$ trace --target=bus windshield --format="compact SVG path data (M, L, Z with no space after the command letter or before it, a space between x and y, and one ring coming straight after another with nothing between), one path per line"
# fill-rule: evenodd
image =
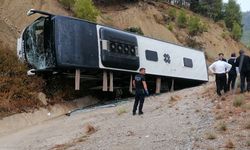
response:
M46 24L47 23L48 25L48 22L45 17L41 17L29 26L26 29L24 33L24 50L27 62L33 67L35 67L35 69L44 69L55 66L54 65L54 57L51 48L51 37L49 32L50 30Z

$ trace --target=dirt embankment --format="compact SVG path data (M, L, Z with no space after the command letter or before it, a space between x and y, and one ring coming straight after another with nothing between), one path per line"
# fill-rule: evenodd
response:
M38 16L36 15L29 17L26 16L27 11L32 8L35 9L48 11L52 13L64 15L70 15L67 11L63 9L61 5L55 0L5 0L1 0L0 11L0 40L8 44L14 51L16 48L16 40L20 35L21 31L29 24L35 20Z

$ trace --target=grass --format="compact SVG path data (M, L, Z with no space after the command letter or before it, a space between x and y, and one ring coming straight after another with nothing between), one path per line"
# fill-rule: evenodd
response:
M217 127L219 131L226 131L227 129L226 123L224 122L220 122Z
M247 146L250 147L250 140L248 141L247 142Z
M238 107L242 106L245 100L245 99L244 95L237 95L234 100L233 102L233 106Z
M213 140L217 138L215 134L211 132L210 132L206 134L206 139Z
M225 148L227 148L231 149L235 147L232 141L229 139L225 144Z
M249 103L242 105L242 108L248 110L250 110L250 103Z
M168 30L173 31L173 26L175 26L171 23L167 25Z
M127 112L126 108L122 107L121 107L116 110L118 111L116 111L119 116L125 113L127 113Z

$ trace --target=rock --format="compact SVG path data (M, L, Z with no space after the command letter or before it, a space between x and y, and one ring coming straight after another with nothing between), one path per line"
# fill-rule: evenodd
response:
M43 105L47 105L47 103L48 105L46 96L43 92L39 92L38 94L38 98L42 103Z

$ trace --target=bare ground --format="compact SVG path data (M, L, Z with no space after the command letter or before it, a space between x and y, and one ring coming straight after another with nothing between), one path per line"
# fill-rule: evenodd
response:
M233 149L247 150L249 147L250 134L249 129L249 118L250 110L246 106L249 102L249 94L244 95L244 102L241 107L237 107L233 106L233 101L239 94L233 96L230 92L221 97L216 97L214 90L214 81L204 85L175 92L162 94L157 96L153 96L146 98L144 108L144 115L140 115L132 116L131 111L133 103L133 98L126 102L122 103L115 107L102 108L98 108L91 110L80 111L73 113L70 117L66 116L62 116L42 123L0 136L0 149L51 149L55 150L68 149L84 149L88 150L99 149L107 150L114 149L126 149L130 150L137 149L142 149L149 150L154 149L158 150L175 149L181 150L196 149L194 150L205 149L215 150L219 149L223 150L230 146ZM221 123L224 123L225 129Z
M170 93L163 94L158 96L153 96L146 98L143 116L131 116L132 101L112 108L100 108L93 111L83 112L77 112L71 115L70 117L64 116L27 128L23 129L11 134L0 137L0 149L196 149L195 144L197 140L201 139L206 131L210 128L214 121L214 118L211 111L213 104L208 97L199 97L198 95L211 86L211 84L207 85ZM91 134L86 133L86 127L89 123L96 131Z

